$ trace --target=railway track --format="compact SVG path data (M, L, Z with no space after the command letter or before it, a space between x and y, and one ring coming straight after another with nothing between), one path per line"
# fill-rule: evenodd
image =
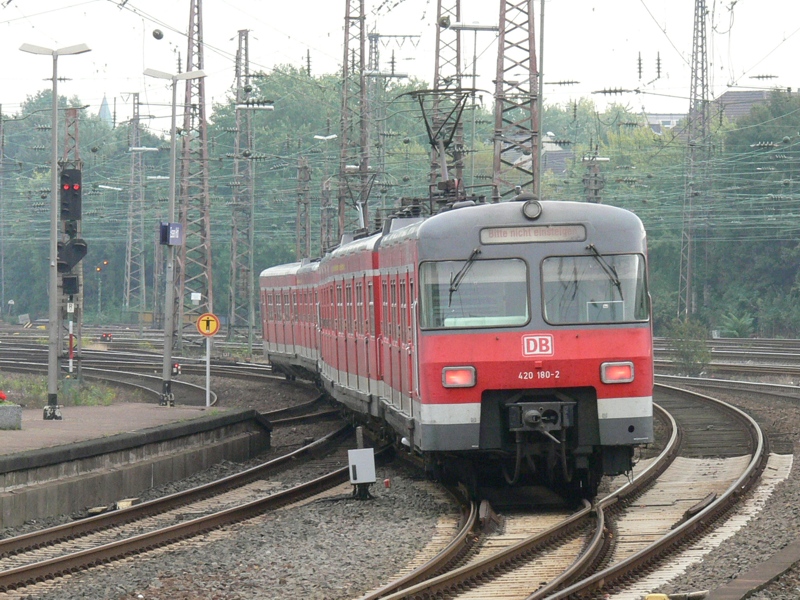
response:
M346 451L343 443L351 429L345 425L338 425L326 436L278 458L208 484L143 503L20 536L0 540L0 591L28 590L29 586L170 544L295 503L314 495L328 493L349 480ZM293 423L298 416L288 417L289 413L315 410L316 400L304 406L265 414L279 425ZM295 474L302 464L303 484L289 485L275 480L275 475L290 467Z
M482 532L468 549L461 548L459 560L438 558L420 566L413 572L365 596L361 600L447 597L468 599L494 597L534 599L578 598L611 593L624 582L632 581L689 540L704 533L709 526L726 514L755 482L768 456L760 430L745 414L731 406L680 389L660 387L660 401L669 406L672 433L661 454L651 461L632 482L615 482L619 487L602 499L567 516L562 513L517 512L502 526L500 536ZM472 509L472 531L480 531L480 521ZM486 521L489 508L481 508ZM443 574L441 565L444 560L448 565ZM705 408L699 413L698 402Z

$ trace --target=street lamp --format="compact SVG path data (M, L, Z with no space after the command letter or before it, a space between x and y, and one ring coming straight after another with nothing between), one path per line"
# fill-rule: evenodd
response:
M58 235L59 203L57 191L59 187L58 160L58 131L57 116L58 106L57 83L57 60L60 55L74 55L91 51L85 43L57 49L52 49L25 43L20 46L20 51L41 55L51 55L53 67L52 84L52 148L51 171L50 259L49 274L49 317L48 326L49 340L48 363L48 403L44 410L44 420L58 420L62 419L58 404L58 357L60 326L57 261L58 261Z
M169 239L167 258L165 306L165 326L164 359L162 373L162 391L160 402L161 406L174 406L174 397L171 391L172 361L173 342L175 326L174 318L175 314L174 306L175 302L174 286L175 272L175 247ZM144 70L144 75L156 78L170 80L172 88L170 143L170 183L168 207L168 221L170 225L175 221L176 156L177 149L176 118L177 81L198 79L206 76L205 72L201 70L191 71L177 74L173 74L148 68Z

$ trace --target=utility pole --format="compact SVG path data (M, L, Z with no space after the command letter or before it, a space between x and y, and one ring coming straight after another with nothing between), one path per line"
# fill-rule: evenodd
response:
M340 239L351 221L347 215L348 201L355 206L358 213L358 228L364 228L368 222L367 204L371 185L369 164L370 160L368 137L368 121L367 88L365 78L366 44L365 17L364 0L346 0L342 81L342 108L340 118L340 148L338 198L338 233Z
M462 182L463 172L463 125L460 118L450 119L450 109L441 104L443 97L436 92L455 92L459 103L464 101L458 97L462 88L461 29L453 26L461 22L460 0L437 0L437 15L435 63L433 86L432 130L440 133L436 138L441 142L444 138L452 141L447 144L432 144L431 153L430 186L436 186L438 180L446 178L443 172L443 165L446 165L447 177Z
M132 93L133 113L130 123L129 139L131 159L131 166L129 186L128 219L124 291L124 309L129 312L133 311L137 314L138 330L141 338L143 331L143 318L146 307L146 297L144 231L144 172L140 130L140 114L139 93Z
M539 126L538 119L539 71L536 57L533 0L500 0L499 35L495 95L495 121L493 175L493 202L499 202L502 197L514 192L517 187L535 194L539 188L540 166Z
M688 151L683 213L678 304L678 317L686 319L695 312L695 294L693 281L695 260L694 256L697 201L708 192L707 186L710 155L710 118L706 26L707 12L705 0L695 0L689 112L687 117Z
M232 228L230 253L231 257L229 281L230 281L228 339L231 339L236 328L247 326L248 347L252 351L254 319L254 283L253 260L254 218L254 170L252 158L254 140L252 118L252 111L239 107L248 105L252 91L249 68L249 30L240 30L236 58L236 126L234 142Z
M296 223L296 259L299 261L310 256L310 200L309 193L310 189L311 169L306 158L301 155L298 162L297 175L297 200Z
M205 78L186 79L180 177L180 220L185 236L176 265L176 301L177 306L176 349L182 349L183 326L187 322L194 322L201 314L213 312L212 264L211 245L208 144L205 98ZM186 72L204 71L202 20L202 0L191 0Z
M393 39L402 42L420 37L413 35L382 35L376 32L368 34L369 48L367 74L367 97L369 120L369 129L368 138L370 147L375 149L375 157L373 162L376 174L376 183L381 185L386 169L386 147L389 134L386 130L386 120L385 100L386 82L391 79L399 79L406 78L407 74L397 72L393 52L390 71L382 71L380 61L380 43L382 39ZM386 206L381 206L380 211L386 210Z

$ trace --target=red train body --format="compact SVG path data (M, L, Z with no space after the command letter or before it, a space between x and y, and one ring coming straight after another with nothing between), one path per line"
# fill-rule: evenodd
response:
M528 201L466 206L423 219L394 219L379 233L341 245L320 260L267 268L260 275L264 351L278 372L316 378L330 395L368 420L387 426L398 442L424 457L435 475L454 474L471 482L504 481L508 484L544 483L592 497L603 474L619 474L632 469L634 448L652 442L652 334L646 272L646 236L640 220L629 211L597 204Z

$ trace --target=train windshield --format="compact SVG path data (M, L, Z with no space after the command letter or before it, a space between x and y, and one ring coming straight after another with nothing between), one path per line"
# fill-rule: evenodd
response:
M602 255L594 249L592 255L551 257L542 262L542 271L544 302L544 319L552 324L598 323L611 323L647 321L649 317L648 297L645 282L645 268L644 257L638 254L616 255Z
M420 324L423 329L444 328L510 327L524 325L529 321L528 282L526 263L519 259L475 260L479 252L474 252L468 259L460 261L425 262L420 265Z

